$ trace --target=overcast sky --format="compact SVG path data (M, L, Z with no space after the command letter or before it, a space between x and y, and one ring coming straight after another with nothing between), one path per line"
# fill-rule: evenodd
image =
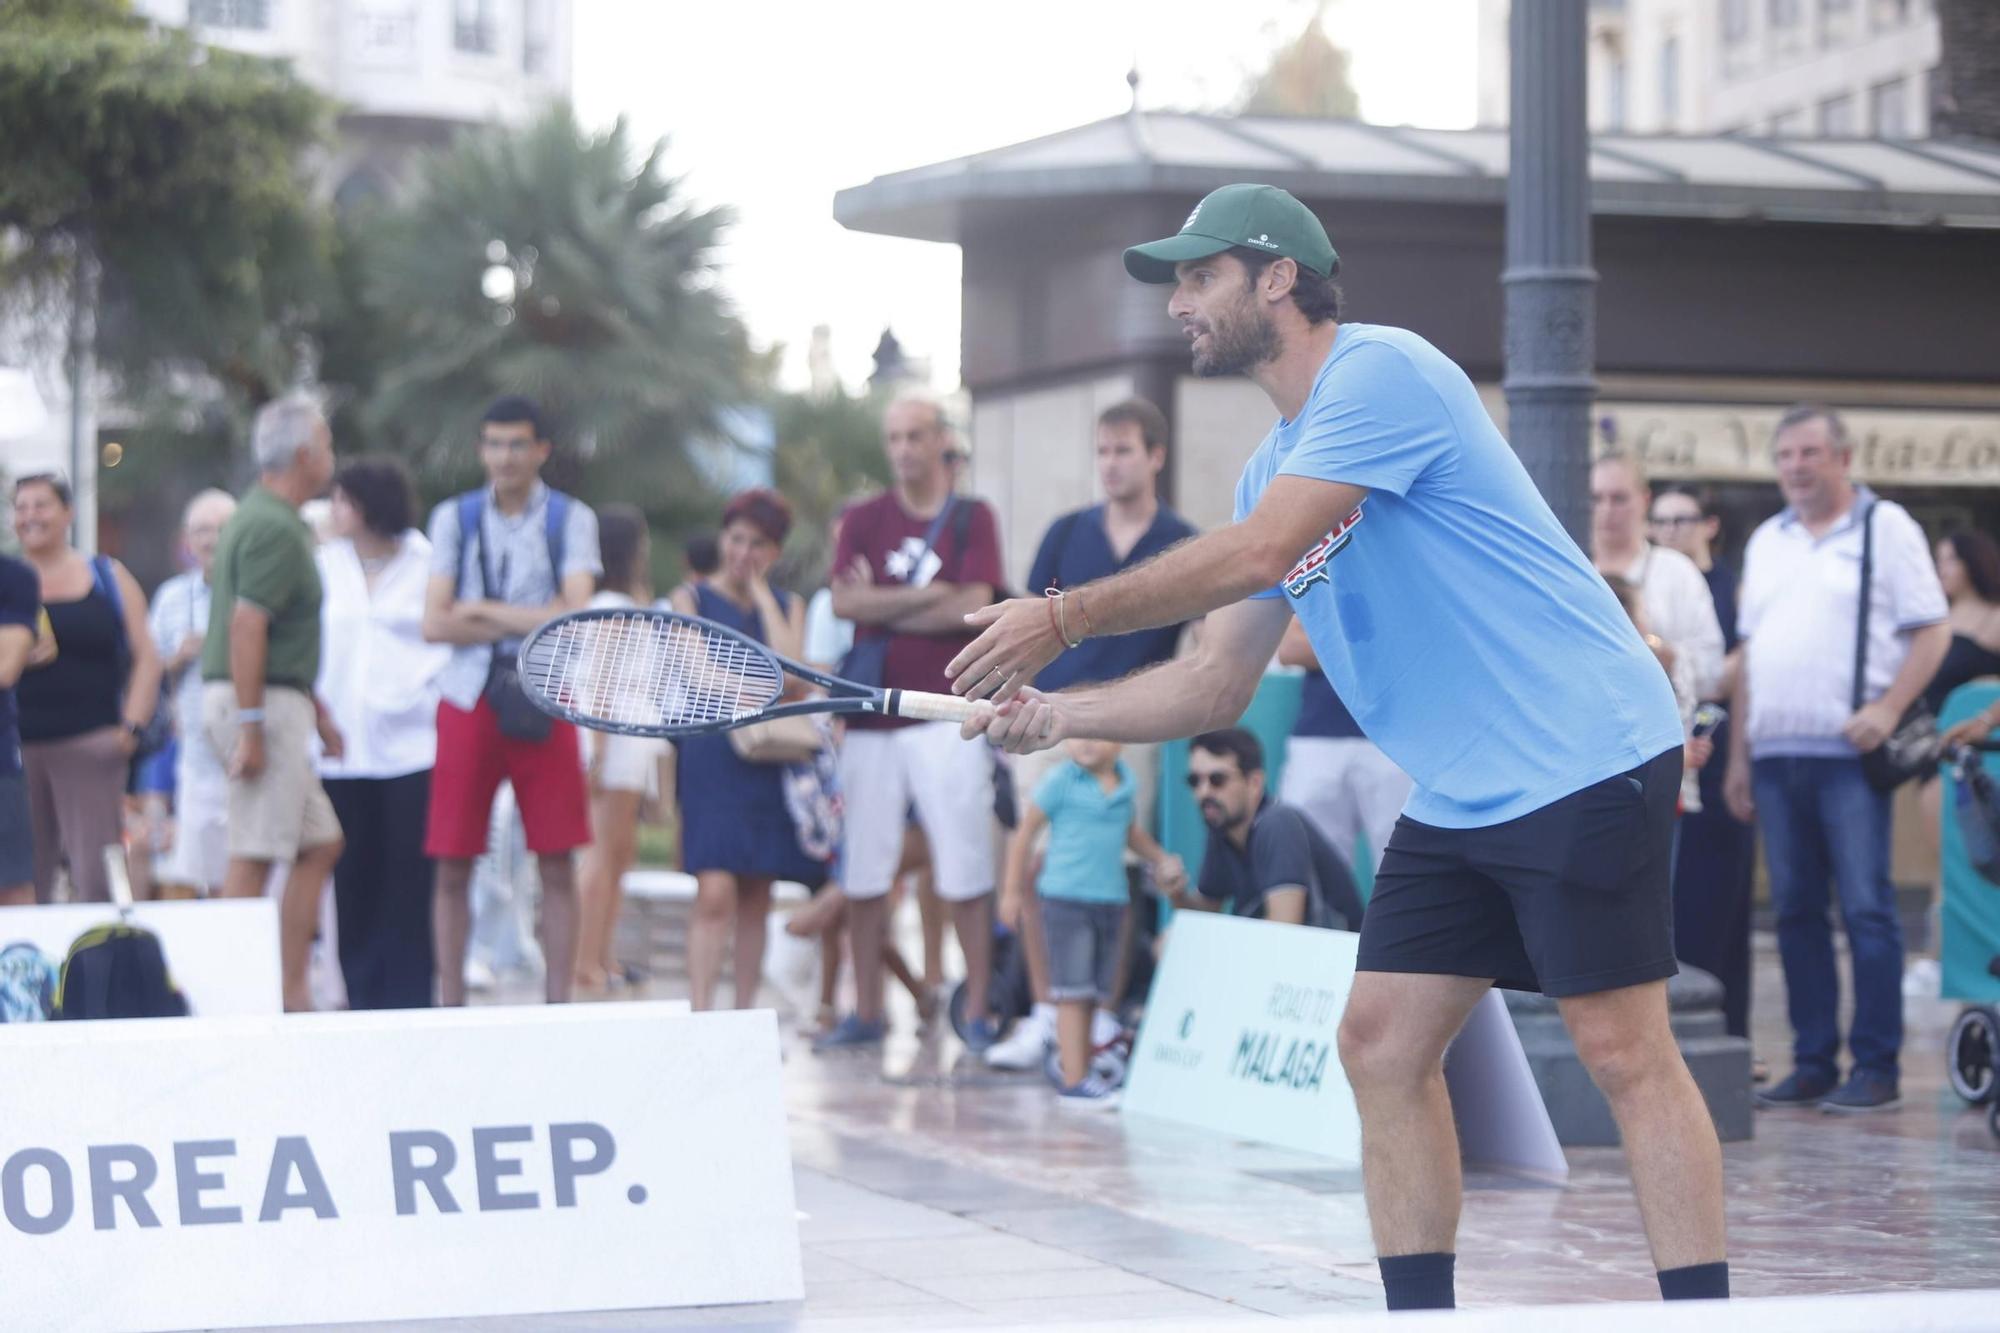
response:
M962 0L750 0L708 5L576 0L573 96L586 123L605 126L622 113L642 139L670 136L669 165L699 201L731 204L740 218L724 253L725 285L760 344L786 343L785 380L800 387L812 325L832 325L836 366L851 386L863 382L879 330L891 324L910 353L930 356L939 388L958 385L959 259L956 247L849 232L831 219L834 191L887 173L1009 144L1123 112L1130 105L1125 73L1137 60L1144 106L1220 110L1274 49L1298 33L1316 8L1312 0L1013 0L997 3ZM1454 128L1472 124L1475 104L1474 0L1327 0L1326 29L1353 57L1352 74L1366 120Z

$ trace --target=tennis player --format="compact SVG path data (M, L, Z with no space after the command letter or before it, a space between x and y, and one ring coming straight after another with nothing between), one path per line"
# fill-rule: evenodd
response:
M1359 725L1416 783L1387 848L1367 911L1339 1047L1361 1113L1366 1195L1389 1309L1451 1307L1461 1168L1441 1057L1475 1005L1492 985L1551 994L1620 1127L1663 1297L1727 1296L1720 1150L1708 1113L1670 1032L1665 979L1676 970L1671 937L1670 844L1683 738L1669 681L1602 580L1550 511L1460 369L1421 337L1400 328L1340 322L1335 251L1318 219L1291 195L1271 187L1236 184L1203 198L1178 234L1124 252L1132 277L1174 287L1167 308L1189 339L1197 375L1247 374L1269 397L1280 418L1243 468L1231 524L1185 542L1140 566L1053 598L1010 600L967 617L984 632L949 665L956 691L1001 704L964 725L1025 753L1077 736L1129 742L1165 740L1235 723L1294 614ZM1068 644L1206 616L1198 653L1111 684L1046 695L1025 685Z

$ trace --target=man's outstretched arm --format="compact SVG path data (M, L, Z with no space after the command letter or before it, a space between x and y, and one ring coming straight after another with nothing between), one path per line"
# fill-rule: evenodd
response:
M984 709L961 728L967 740L985 733L1010 752L1025 753L1052 747L1067 738L1082 737L1130 742L1168 740L1235 723L1251 700L1264 669L1292 617L1283 599L1243 600L1216 612L1197 652L1107 684L1046 695L1032 689L992 710Z
M1255 510L1243 520L1179 544L1132 570L1085 585L1067 597L1061 614L1070 638L1112 635L1179 623L1210 613L1278 583L1308 551L1354 511L1367 492L1360 487L1314 479L1284 476L1274 479ZM946 669L956 693L976 698L1011 699L1066 647L1045 598L1009 600L968 615L965 622L984 631ZM1212 624L1203 635L1222 632Z

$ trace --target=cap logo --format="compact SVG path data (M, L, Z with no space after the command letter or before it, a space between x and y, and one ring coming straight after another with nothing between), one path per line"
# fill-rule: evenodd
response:
M1197 203L1184 222L1181 230L1184 231L1191 227L1195 222L1201 210L1201 204Z
M1270 240L1268 234L1260 234L1253 238L1249 238L1249 243L1256 244L1268 248L1275 249L1279 248L1278 244Z

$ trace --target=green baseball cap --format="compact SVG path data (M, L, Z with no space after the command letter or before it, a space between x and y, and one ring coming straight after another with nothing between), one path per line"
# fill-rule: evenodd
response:
M1266 185L1238 184L1218 188L1199 202L1175 236L1127 248L1122 255L1127 272L1142 283L1165 284L1175 282L1175 264L1209 256L1236 246L1265 251L1277 257L1289 257L1322 276L1332 276L1338 269L1338 257L1322 224L1310 210L1287 191Z

